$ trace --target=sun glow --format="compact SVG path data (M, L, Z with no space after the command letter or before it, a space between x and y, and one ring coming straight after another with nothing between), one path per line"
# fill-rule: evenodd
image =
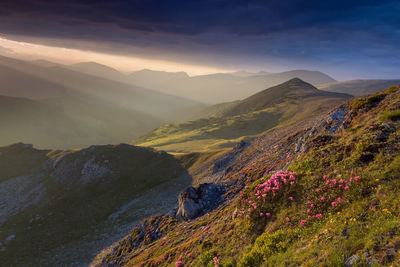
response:
M199 75L220 72L228 72L233 70L222 69L206 66L201 66L169 61L148 59L136 57L115 55L69 48L50 46L10 40L0 36L0 47L7 49L7 55L26 60L33 60L42 59L52 61L56 63L67 64L72 64L80 62L94 61L117 69L123 72L130 72L142 69L148 69L173 72L184 71L191 75Z

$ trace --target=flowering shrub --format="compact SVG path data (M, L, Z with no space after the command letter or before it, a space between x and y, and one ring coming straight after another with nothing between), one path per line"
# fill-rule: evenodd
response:
M306 204L307 208L305 218L301 221L301 225L305 225L307 220L311 220L315 218L321 219L325 216L323 214L329 211L334 211L341 208L343 205L347 205L345 200L350 188L354 187L355 185L361 178L358 176L352 177L356 174L351 170L349 179L342 179L342 175L339 175L335 178L329 178L328 175L324 175L321 180L319 178L317 183L318 187L307 194L307 199Z
M308 221L315 219L322 219L326 212L338 210L346 203L345 199L349 191L361 178L355 175L354 171L351 171L348 179L343 179L341 174L335 178L331 178L326 175L315 180L315 185L306 187L312 188L303 199L296 197L296 192L300 192L296 177L296 172L284 171L281 170L272 175L267 179L264 177L255 182L250 187L246 186L245 190L241 191L241 209L238 213L238 217L242 216L253 221L265 220L271 217L278 207L285 202L297 201L300 205L299 201L304 201L306 213L303 215L299 215L300 219L300 225L305 226ZM289 216L284 219L288 222L293 221Z
M296 193L295 187L296 181L295 172L283 171L279 171L274 174L268 179L264 177L260 179L250 187L245 187L245 191L241 191L241 205L242 209L239 211L238 216L244 216L247 218L256 220L260 218L260 217L269 219L276 208L277 201L283 200L283 198L290 202L295 200L291 193ZM290 217L285 220L290 221Z

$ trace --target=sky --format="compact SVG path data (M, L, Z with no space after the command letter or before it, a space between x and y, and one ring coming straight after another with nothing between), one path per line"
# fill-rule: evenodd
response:
M146 0L37 0L33 1L19 0L1 0L0 5L0 53L17 57L39 58L68 63L83 61L94 61L112 66L123 71L131 71L145 68L170 71L185 71L192 75L239 70L260 71L282 71L294 69L320 70L339 80L363 78L400 78L400 1L370 0L355 1L275 0L266 1L254 0L241 1L237 0Z

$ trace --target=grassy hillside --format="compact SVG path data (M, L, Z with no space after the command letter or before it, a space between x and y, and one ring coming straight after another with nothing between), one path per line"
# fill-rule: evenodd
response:
M400 240L400 209L398 180L400 176L399 115L400 87L393 87L370 96L353 99L321 118L316 119L311 127L286 128L287 133L280 132L279 140L271 144L271 134L258 139L245 149L238 159L227 165L220 182L228 182L225 197L225 203L216 209L192 220L179 221L169 216L157 216L144 221L142 225L133 229L102 262L102 266L122 265L127 266L321 266L400 266L399 244ZM143 231L147 234L139 237ZM157 238L152 238L156 232Z
M166 212L175 205L177 194L192 181L190 176L177 160L170 155L150 149L125 145L93 146L85 149L69 150L38 150L29 145L21 143L0 148L0 227L0 257L2 266L86 266L94 255L120 238L129 230L136 221L155 213Z
M352 80L340 82L336 82L324 84L321 84L317 86L318 89L333 92L345 93L350 94L356 96L372 93L383 90L391 86L400 85L400 79L385 80L385 79L368 79L366 80Z
M232 147L242 140L248 140L270 129L297 121L305 118L339 103L350 97L349 95L321 91L309 84L299 79L293 79L280 85L272 87L243 100L218 105L203 113L208 115L212 114L213 117L205 118L178 124L167 124L157 129L135 141L135 143L145 146L149 146L173 152L180 152L203 151L228 147Z

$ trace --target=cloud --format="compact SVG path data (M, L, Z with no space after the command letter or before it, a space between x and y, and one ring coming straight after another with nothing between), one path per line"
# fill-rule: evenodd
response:
M12 49L1 46L0 47L0 54L3 55L7 56L15 54L14 53L14 51Z
M288 65L324 67L321 61L339 67L354 65L365 71L363 64L373 58L377 65L391 64L392 68L400 67L395 55L399 55L400 27L400 4L397 0L387 1L362 0L358 1L338 0L334 1L296 0L287 1L235 0L165 0L161 1L151 0L112 0L67 1L57 0L50 1L44 0L31 1L17 0L11 1L5 0L0 3L0 32L11 38L62 46L68 45L75 48L94 50L108 53L131 54L138 56L190 62L197 61L202 63L223 66L267 66L266 62L284 67Z

